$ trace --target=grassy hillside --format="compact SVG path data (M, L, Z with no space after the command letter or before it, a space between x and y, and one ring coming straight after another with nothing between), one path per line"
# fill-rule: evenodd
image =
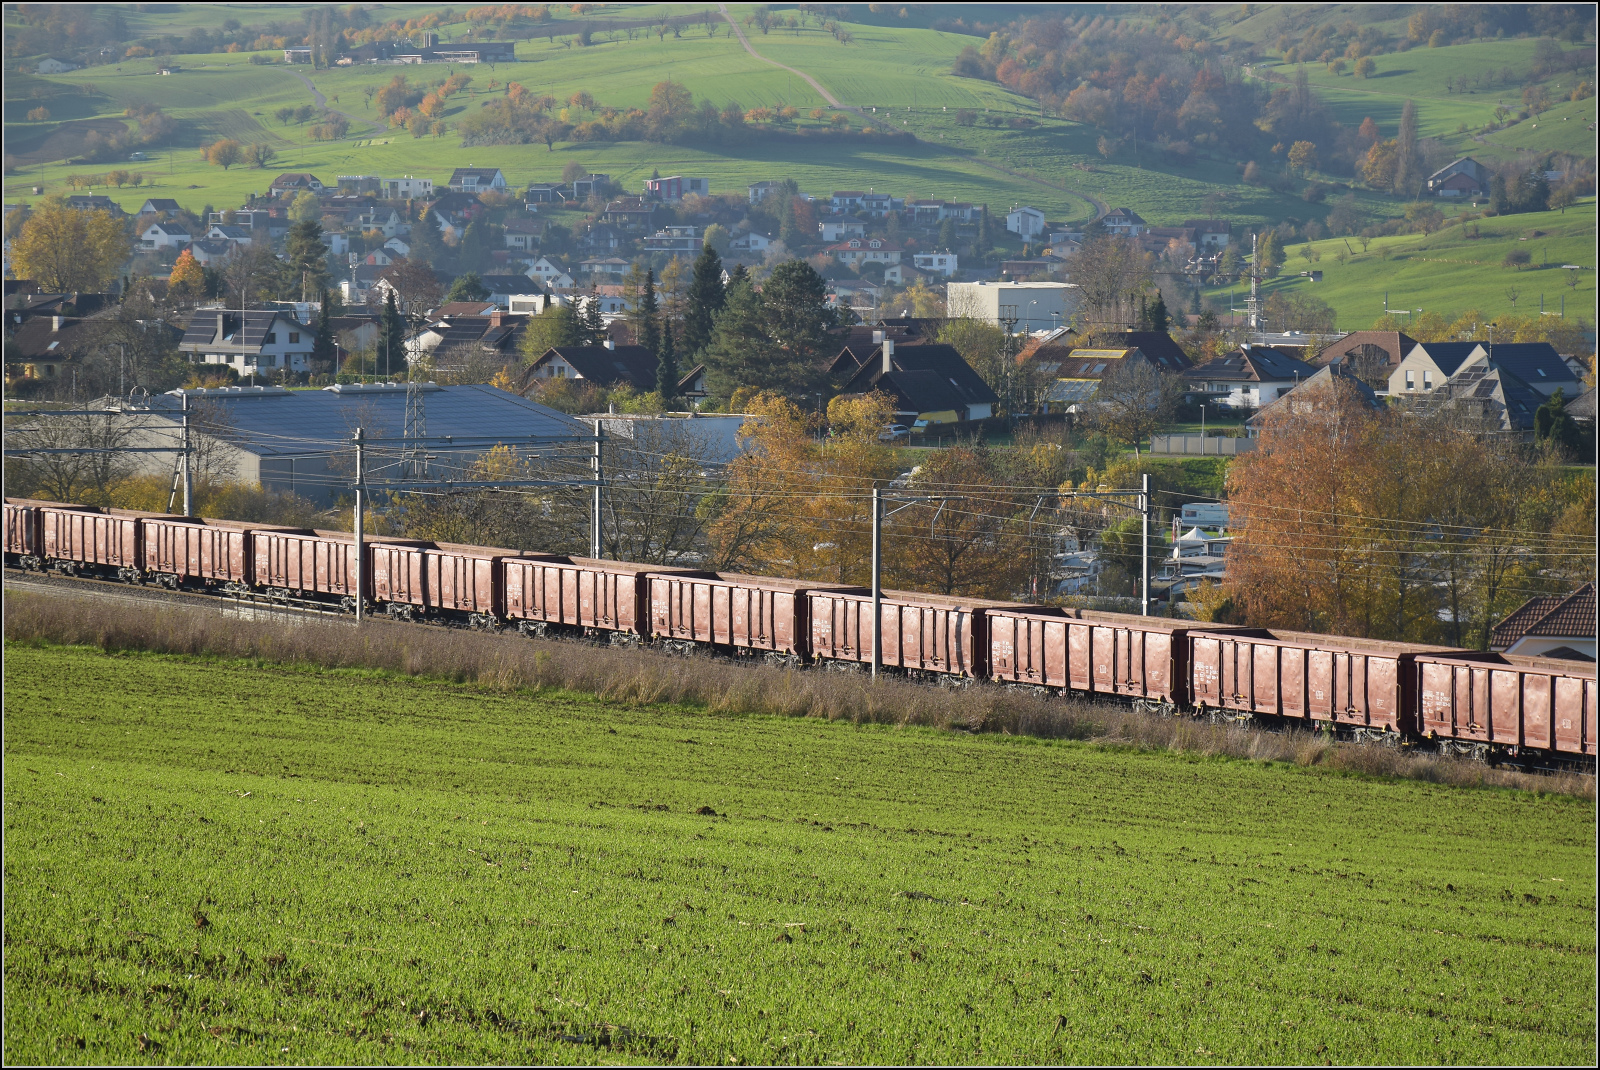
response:
M806 719L714 716L694 709L622 705L566 693L497 693L419 679L10 644L6 660L6 1058L8 1062L1069 1063L1401 1062L1586 1063L1593 1060L1592 804L1573 799L1324 774L1299 767Z
M1325 239L1311 245L1322 257L1312 264L1299 255L1303 244L1291 245L1284 272L1320 269L1325 275L1319 284L1303 278L1284 278L1264 283L1263 292L1307 290L1338 310L1340 330L1361 330L1383 315L1385 294L1392 308L1439 312L1449 319L1474 308L1489 317L1514 311L1507 290L1517 290L1516 312L1523 315L1538 311L1542 293L1545 312L1556 312L1565 300L1566 316L1596 321L1596 201L1590 197L1565 211L1513 215L1454 225L1432 235L1406 235L1375 239L1364 253L1356 239ZM1520 270L1502 265L1506 254L1514 249L1529 252L1532 263ZM1236 294L1235 306L1242 308L1246 284L1210 291L1213 295ZM1577 289L1568 287L1569 273L1559 267L1569 262L1582 265ZM1343 250L1349 259L1342 266L1334 257Z

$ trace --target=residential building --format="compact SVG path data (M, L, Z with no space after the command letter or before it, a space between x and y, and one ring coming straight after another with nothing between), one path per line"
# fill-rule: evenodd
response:
M116 220L126 217L126 212L110 196L100 195L74 194L69 196L64 200L68 207L83 211L104 211Z
M649 199L669 203L677 203L688 195L710 196L709 181L704 178L673 175L668 177L652 178L644 180L644 196Z
M598 275L622 277L627 273L631 265L629 261L619 257L595 257L584 260L579 263L580 272L593 276Z
M381 196L386 199L397 200L426 199L434 196L434 184L431 178L418 178L407 175L399 178L383 179L381 183Z
M584 251L594 253L607 252L619 250L630 242L620 228L604 223L600 223L591 226L579 241L580 248Z
M768 248L778 240L775 236L754 231L747 231L736 236L730 241L729 248L732 253L745 253L759 255L764 254Z
M1132 348L1136 347L1149 362L1163 372L1172 373L1186 373L1194 366L1192 361L1168 332L1156 331L1126 331L1121 334L1119 341L1122 346Z
M1432 342L1412 344L1388 375L1388 391L1391 396L1425 393L1441 386L1467 362L1486 353L1484 345L1476 342Z
M867 194L861 191L834 191L831 196L830 203L832 211L836 213L854 213L862 208L862 200Z
M234 251L238 247L236 243L226 241L201 240L192 242L188 248L191 254L202 267L214 268L220 266Z
M1245 343L1240 349L1189 369L1187 376L1191 390L1208 402L1234 409L1252 409L1264 407L1312 377L1319 369L1287 352L1272 347Z
M878 194L872 191L859 195L857 211L871 218L885 218L894 210L897 202L887 194Z
M1454 161L1430 175L1427 181L1427 190L1437 197L1457 199L1482 197L1488 189L1492 177L1488 169L1470 157L1463 157Z
M382 248L388 251L391 255L401 257L409 257L411 250L410 244L402 238L394 237L385 242Z
M313 60L313 50L309 47L287 47L282 50L284 62L291 64L310 64Z
M1196 243L1200 250L1210 252L1219 252L1230 244L1231 236L1231 225L1227 220L1211 219L1192 219L1184 221L1183 227L1194 230Z
M591 197L604 197L611 187L611 176L607 174L596 173L578 177L574 179L571 185L574 199L580 201L586 201Z
M326 188L315 175L307 173L283 173L275 177L269 185L267 193L269 198L276 199L287 197L291 200L302 192L310 192L317 195L322 194Z
M486 274L481 277L482 284L489 292L491 300L503 309L510 309L513 298L542 297L545 292L542 283L523 274Z
M1017 234L1025 240L1034 240L1046 233L1046 219L1043 212L1030 206L1019 206L1006 215L1006 227L1009 232Z
M1579 374L1548 342L1520 343L1499 342L1486 346L1483 359L1494 366L1508 371L1541 395L1548 397L1558 389L1562 390L1565 398L1576 398L1583 390Z
M1545 396L1514 374L1479 355L1465 362L1443 383L1427 393L1412 395L1410 404L1420 411L1449 411L1456 423L1469 425L1478 431L1509 436L1526 442L1533 438L1537 409L1547 401Z
M286 370L298 372L308 370L316 331L287 313L274 310L243 312L218 309L202 309L195 313L178 347L194 363L228 364L242 374Z
M655 389L659 360L655 353L643 346L608 343L603 345L552 347L529 366L525 379L529 382L552 379L584 379L606 387L628 385L641 392L649 392Z
M491 168L464 167L454 169L448 184L450 191L475 195L491 191L502 192L508 187L501 169Z
M532 278L552 289L569 289L575 284L563 265L547 257L541 256L532 263L527 273Z
M337 175L336 180L336 191L338 195L351 196L375 196L380 195L383 179L378 175Z
M900 246L883 238L854 238L826 247L825 251L841 263L857 269L869 263L894 264L900 262L902 250Z
M178 437L183 396L206 407L209 424L227 429L213 436L206 428L196 430L209 452L241 482L274 493L295 493L325 507L347 491L351 473L336 466L347 456L353 418L359 419L372 435L376 427L398 439L407 423L407 411L418 389L423 393L429 434L440 441L429 447L429 471L439 479L463 479L490 447L479 445L458 447L442 444L445 437L482 443L538 436L548 439L593 437L589 427L552 409L488 385L381 384L339 384L319 390L287 390L280 387L235 387L177 391L149 398L149 409L121 417L137 430L130 433L135 445L171 445ZM143 474L172 476L171 454L131 455Z
M1247 432L1251 438L1257 437L1266 420L1271 419L1273 413L1282 412L1303 415L1326 410L1341 399L1354 397L1371 410L1382 409L1383 403L1375 390L1357 374L1349 364L1333 363L1326 365L1276 399L1267 403L1246 421Z
M530 252L535 251L547 230L548 224L541 220L521 218L514 218L507 222L503 230L505 248Z
M888 265L884 271L884 283L898 286L906 286L918 281L927 282L935 282L945 277L931 271L920 269L908 263L902 262Z
M1406 333L1395 331L1357 331L1346 335L1324 346L1313 359L1313 363L1325 365L1337 363L1350 366L1360 377L1375 389L1387 393L1390 376L1417 342Z
M163 216L170 216L181 212L182 208L176 200L171 198L151 198L146 200L139 210L139 215L152 214Z
M645 250L650 252L673 253L688 257L698 256L703 247L700 228L696 226L668 226L645 238L643 244Z
M851 237L864 237L866 226L865 222L858 220L845 219L823 221L818 223L820 235L824 242L833 243Z
M215 224L208 229L205 236L207 240L227 242L243 245L253 244L254 238L254 232L252 228L229 224Z
M1105 377L1120 369L1138 364L1155 364L1139 347L1109 348L1041 345L1030 357L1040 371L1053 377L1042 399L1045 412L1077 413L1095 400Z
M919 270L946 277L952 276L958 269L958 255L949 251L921 253L913 254L912 263Z
M641 230L651 227L656 207L640 198L623 198L609 202L601 216L601 222L618 226L626 230Z
M140 248L147 250L159 250L181 248L191 243L193 239L187 228L175 223L165 222L156 222L145 228L140 234Z
M980 282L946 284L948 314L953 317L968 316L999 326L1009 324L1011 329L1029 333L1066 325L1078 310L1082 301L1080 288L1074 284L1054 282Z
M1036 258L1023 260L1006 260L1001 262L999 269L1001 276L1018 279L1059 274L1065 270L1066 263L1063 258L1047 254Z
M56 57L47 57L38 62L37 71L41 74L59 74L68 72L78 69L78 65Z
M989 419L1000 399L952 345L937 343L898 347L887 337L872 350L864 363L857 365L850 352L841 353L830 368L830 374L842 384L841 395L854 396L877 391L887 393L895 402L896 420L916 428Z
M529 185L524 195L524 199L529 211L535 211L538 204L563 203L569 199L569 189L560 183L534 183Z
M1148 231L1148 225L1137 213L1129 208L1114 208L1098 221L1107 234L1122 237L1137 237Z
M516 61L514 42L473 41L457 43L447 47L438 47L436 35L428 34L429 43L421 47L398 48L388 57L394 62L409 64L440 63L461 64L502 63L512 63Z
M747 186L749 203L758 204L784 187L784 183L780 181L764 181Z
M1597 654L1596 625L1598 605L1595 584L1586 583L1570 595L1535 596L1508 615L1491 630L1489 648L1500 653L1594 662Z
M4 347L5 378L9 382L19 379L51 380L70 375L72 365L87 355L96 345L89 318L61 315L35 316L24 319L18 325L8 312L8 332Z

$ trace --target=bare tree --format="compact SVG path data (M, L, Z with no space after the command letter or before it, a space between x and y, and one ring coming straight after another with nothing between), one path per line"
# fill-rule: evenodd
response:
M1151 267L1149 254L1145 253L1134 240L1101 234L1090 239L1073 258L1073 278L1081 288L1091 328L1111 329L1133 325L1136 318L1136 301L1138 293L1149 283Z
M1110 436L1130 444L1138 455L1141 441L1151 433L1170 423L1182 391L1182 382L1163 374L1152 365L1142 360L1135 362L1123 358L1105 372L1090 412L1089 422Z
M610 437L605 462L609 474L605 493L606 527L604 538L608 557L654 564L668 564L698 557L700 537L710 519L709 511L700 507L711 488L710 459L706 443L690 434L686 420L630 420L632 438Z
M96 452L36 453L8 458L5 463L7 494L64 502L99 505L109 505L113 488L134 473L135 455L119 452L130 445L136 422L110 414L8 417L4 436L7 450L83 450Z

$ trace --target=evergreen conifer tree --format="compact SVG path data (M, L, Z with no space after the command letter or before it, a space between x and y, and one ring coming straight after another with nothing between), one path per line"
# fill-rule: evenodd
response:
M321 295L321 305L311 358L314 369L322 374L334 369L336 349L332 325L333 305L331 298L331 291L324 290Z
M383 376L394 375L396 363L403 367L405 363L405 321L397 305L395 292L391 289L386 294L384 307L380 321L376 358L379 370Z
M583 341L584 345L602 345L610 336L601 314L599 296L593 293L584 303L583 313L581 318Z
M662 328L658 353L658 363L656 389L670 409L671 403L678 393L679 373L677 363L673 336L674 332L669 320Z
M711 245L706 245L694 264L688 294L683 326L682 349L687 356L694 358L710 343L716 314L724 307L725 297L721 276L723 269L720 257Z

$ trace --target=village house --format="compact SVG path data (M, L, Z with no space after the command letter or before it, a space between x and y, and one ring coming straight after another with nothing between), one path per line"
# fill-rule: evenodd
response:
M82 211L102 211L117 219L125 218L126 213L117 203L108 196L102 195L74 194L68 196L65 200L66 205L71 208Z
M1122 237L1137 237L1146 232L1148 225L1137 213L1130 209L1120 207L1111 209L1099 222L1107 234Z
M925 253L914 253L912 259L913 265L921 271L946 277L952 276L958 269L958 254L948 251Z
M1483 197L1489 186L1491 178L1488 169L1470 157L1463 157L1454 161L1430 175L1427 181L1427 190L1437 197L1457 199Z
M643 393L655 390L659 360L656 354L644 346L607 343L602 345L553 347L536 359L525 374L526 380L572 379L587 380L604 387L627 385Z
M1006 229L1010 232L1018 235L1025 240L1034 240L1046 232L1046 219L1043 212L1030 206L1019 206L1006 215Z
M710 196L709 182L706 178L679 176L652 178L644 180L644 194L646 198L671 204L679 202L688 195Z
M140 247L145 250L160 250L181 248L193 242L192 236L184 226L170 222L156 222L145 228L140 234Z
M291 200L302 192L310 192L317 195L322 194L326 188L314 175L307 173L283 173L274 178L268 187L267 196L274 199L287 197Z
M171 198L151 198L146 200L138 211L139 215L153 214L165 217L171 216L181 212L182 208L176 200Z
M703 247L700 228L695 226L669 226L657 231L643 241L644 250L651 252L674 253L691 257L698 255Z
M196 312L178 347L194 363L227 364L242 374L283 370L308 371L316 330L284 312L272 310L244 312L206 309Z
M380 194L384 199L397 200L425 199L434 196L434 184L432 179L415 177L407 175L399 178L380 180Z
M1235 409L1253 409L1263 407L1290 391L1316 373L1317 368L1287 351L1268 346L1245 343L1238 350L1189 369L1189 389L1207 402Z
M832 243L852 237L865 237L866 224L862 221L846 219L824 221L817 223L822 241Z
M1508 654L1595 662L1597 650L1596 638L1597 598L1595 584L1587 582L1570 595L1535 596L1509 614L1492 629L1489 645L1491 650Z
M840 263L858 269L869 263L895 264L900 262L902 250L900 246L882 238L855 238L827 247L825 251Z
M830 375L841 383L841 396L858 396L873 392L884 392L894 400L896 421L918 428L988 419L1001 400L951 345L935 343L897 347L892 339L882 338L859 366L851 352L842 352L830 367Z
M475 195L491 191L502 192L508 187L501 169L490 168L462 167L454 170L448 183L449 189L454 192L471 194Z

